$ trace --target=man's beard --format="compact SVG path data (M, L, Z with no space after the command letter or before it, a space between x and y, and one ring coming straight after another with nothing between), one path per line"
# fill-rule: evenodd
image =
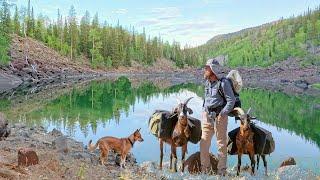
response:
M204 79L208 80L209 79L211 75L206 73L205 73L203 77L204 77Z

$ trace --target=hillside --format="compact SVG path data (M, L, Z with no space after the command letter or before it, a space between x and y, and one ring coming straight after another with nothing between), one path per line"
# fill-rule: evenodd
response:
M194 49L209 58L213 58L219 56L224 56L227 60L227 64L232 67L239 66L268 66L273 64L276 62L288 59L289 57L293 57L303 59L303 65L307 64L320 65L320 7L312 11L310 9L302 15L286 19L282 19L256 27L246 29L233 33L217 36L211 39L205 44Z

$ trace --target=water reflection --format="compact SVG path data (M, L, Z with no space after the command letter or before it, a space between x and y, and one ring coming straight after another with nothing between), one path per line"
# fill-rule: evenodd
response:
M35 100L30 99L24 104L20 105L7 98L0 100L0 111L3 111L8 116L11 121L21 121L31 125L42 125L50 129L57 128L83 142L86 143L91 139L96 140L105 135L111 135L121 137L127 136L135 129L142 127L142 132L144 136L145 142L136 146L133 151L139 162L158 159L158 144L156 140L149 132L147 126L147 121L149 117L155 109L164 109L171 110L176 103L176 97L183 99L192 96L196 97L190 103L190 107L194 109L195 117L200 118L204 88L194 84L183 84L164 88L160 88L150 82L143 82L134 87L126 77L122 77L114 81L101 81L93 82L88 86L71 89L52 99L46 99L45 96ZM296 97L283 94L278 92L274 93L262 90L254 90L246 89L241 92L241 98L245 109L252 106L254 115L260 119L259 124L272 132L276 142L276 152L272 155L273 163L273 167L278 166L280 160L287 156L295 156L306 167L314 168L319 166L315 164L315 158L320 159L320 110L315 108L320 104L320 98L313 98L305 96ZM198 145L189 144L189 154L199 150ZM230 117L228 128L230 130L238 126ZM19 101L26 101L24 96L21 96ZM216 152L216 148L213 143L212 151ZM232 158L228 163L233 164L234 160Z

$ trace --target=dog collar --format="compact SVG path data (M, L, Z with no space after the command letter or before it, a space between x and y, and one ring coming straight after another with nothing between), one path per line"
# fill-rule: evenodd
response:
M132 147L134 146L134 142L131 141L129 137L128 139Z

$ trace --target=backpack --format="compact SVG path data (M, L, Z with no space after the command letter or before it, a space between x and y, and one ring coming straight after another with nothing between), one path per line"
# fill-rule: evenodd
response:
M237 70L231 70L226 77L224 77L220 78L219 83L219 89L218 91L223 98L226 103L226 98L224 94L223 90L221 86L221 82L225 80L229 81L230 84L232 88L234 95L236 99L235 104L233 108L240 107L241 109L241 103L240 96L239 94L242 88L243 84L242 78Z

